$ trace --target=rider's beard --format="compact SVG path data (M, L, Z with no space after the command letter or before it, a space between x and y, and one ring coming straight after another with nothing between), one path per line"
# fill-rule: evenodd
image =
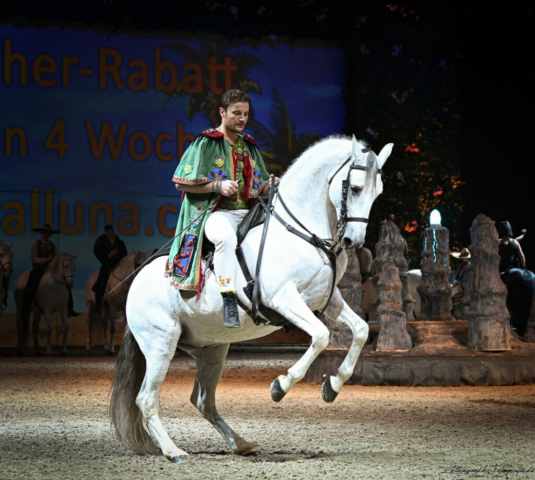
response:
M225 127L226 129L232 132L237 133L241 133L244 128L246 124L246 122L242 123L229 121L226 117L224 121ZM237 128L235 127L239 125L242 128Z

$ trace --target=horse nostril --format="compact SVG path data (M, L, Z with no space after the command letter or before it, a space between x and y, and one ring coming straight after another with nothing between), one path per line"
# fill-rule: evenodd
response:
M343 248L347 249L351 247L352 243L352 240L350 238L346 237L344 237L343 242Z

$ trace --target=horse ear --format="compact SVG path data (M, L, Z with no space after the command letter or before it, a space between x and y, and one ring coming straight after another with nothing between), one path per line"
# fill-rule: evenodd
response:
M80 256L78 253L77 255L73 255L74 259L78 258Z
M12 242L11 242L6 246L9 248L13 247L12 246Z
M382 168L386 161L389 157L392 151L394 145L395 144L392 143L385 145L379 154L378 157L379 168Z

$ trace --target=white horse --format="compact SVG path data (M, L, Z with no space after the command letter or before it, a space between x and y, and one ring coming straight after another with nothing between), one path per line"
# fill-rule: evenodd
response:
M240 309L241 328L229 329L223 325L223 304L214 275L209 270L201 296L180 294L163 275L167 258L161 258L152 262L138 274L130 289L127 304L128 327L125 332L118 357L110 406L111 420L118 438L139 453L152 454L163 453L171 462L184 463L187 459L187 453L179 449L170 438L159 417L159 393L177 344L196 359L197 373L191 401L224 438L234 453L247 455L261 448L244 440L227 425L216 410L215 394L230 343L262 337L281 327L257 325ZM393 144L385 146L378 157L353 138L333 137L315 144L298 158L280 181L280 195L294 216L311 232L322 238L335 238L342 205L342 181L349 177L347 204L347 217L367 219L374 200L383 190L380 170L391 152ZM315 358L329 343L329 330L312 311L322 309L329 298L333 271L326 253L297 236L271 216L260 276L260 296L263 304L277 312L311 336L311 343L305 354L287 373L276 378L271 386L272 399L279 402L304 375ZM328 378L322 386L322 395L325 401L333 401L351 375L368 334L368 325L348 307L336 288L326 311L327 317L349 327L353 335L351 347L336 375ZM366 222L354 220L338 231L343 249L359 247L365 242ZM254 272L263 228L257 227L250 232L242 246L250 272ZM240 271L236 282L238 298L250 308L251 304L243 292L246 282ZM277 197L275 211L297 230L304 232L285 211ZM343 275L347 264L347 256L343 250L337 261L337 283ZM145 427L146 422L157 441L156 446Z
M75 260L78 256L67 253L58 253L49 264L36 291L35 300L30 308L33 315L33 335L36 354L40 355L39 346L39 324L42 314L45 318L47 333L47 353L52 354L51 337L52 333L51 322L52 314L58 312L61 316L63 340L61 350L62 355L67 353L68 319L68 307L69 291L73 285L73 280L76 267ZM14 284L17 313L18 352L27 346L28 338L27 332L29 331L28 325L23 325L21 310L25 287L28 281L30 270L27 270L17 277Z
M120 261L110 275L105 292L107 293L116 288L107 298L102 304L101 314L97 313L95 293L91 290L96 281L100 270L96 270L87 278L85 289L85 299L87 315L88 335L86 345L86 350L89 353L93 344L93 337L97 326L102 327L104 342L104 350L111 354L115 352L115 335L116 331L115 324L117 320L119 312L124 312L126 307L126 302L129 288L135 276L133 276L119 286L118 285L144 263L149 252L146 253L134 250ZM108 324L109 326L110 338L108 344Z
M7 296L8 292L10 277L13 271L12 264L12 259L13 255L11 249L12 243L5 245L0 239L0 321L4 308L4 302Z

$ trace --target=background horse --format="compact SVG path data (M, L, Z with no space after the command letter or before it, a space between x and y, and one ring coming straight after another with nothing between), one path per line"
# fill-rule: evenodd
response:
M535 275L530 270L517 268L513 268L504 272L501 277L507 288L507 295L506 304L511 316L511 325L516 329L516 333L522 337L524 334L528 321L533 298L535 291Z
M41 315L45 317L47 337L47 354L52 353L51 338L52 334L51 321L52 314L58 312L62 321L62 331L63 337L61 351L62 355L67 353L68 320L67 316L68 310L69 291L73 286L73 280L76 266L75 260L78 256L59 252L49 264L41 280L32 303L31 310L33 314L33 334L35 351L39 356L39 326ZM31 270L27 270L17 277L14 284L15 292L15 300L17 308L17 319L18 353L22 354L22 349L27 346L28 339L29 325L24 325L21 313L24 291Z
M4 308L4 303L7 297L10 280L10 277L13 271L12 266L12 259L13 255L11 249L12 243L7 245L2 243L0 239L0 321Z
M172 442L159 417L159 393L177 345L191 354L196 360L197 374L191 401L224 438L234 453L246 455L258 450L259 446L245 441L229 427L216 410L215 394L230 343L262 337L281 327L262 324L258 326L240 309L241 328L229 329L223 325L223 303L214 274L208 270L205 285L200 296L180 293L163 274L168 259L164 257L155 260L139 272L130 289L127 304L128 327L125 332L118 357L110 406L111 421L119 438L136 452L150 454L162 453L174 463L184 463L188 455ZM305 235L309 235L292 218L282 206L282 198L290 211L308 230L323 239L337 238L343 249L361 247L364 242L367 220L373 202L383 189L380 170L391 152L392 144L385 146L378 156L354 139L336 137L317 143L297 159L281 180L274 210L283 220ZM303 376L318 354L329 344L329 330L312 311L322 309L329 299L333 277L333 269L325 251L295 235L273 216L270 221L259 280L261 301L311 336L311 343L305 354L287 373L276 378L270 388L273 401L280 401ZM352 374L360 352L368 336L368 325L353 312L336 288L325 313L327 317L349 327L353 336L351 347L336 375L327 378L322 387L323 400L330 402L334 400L345 382ZM254 272L263 228L257 227L250 232L241 246L250 272ZM238 298L250 309L251 304L244 293L245 279L239 271L236 284ZM343 250L336 260L336 284L342 277L347 265L347 255ZM337 224L344 218L343 207L352 222ZM146 422L157 441L157 446L144 426ZM348 180L344 195L341 183Z
M85 289L85 299L87 310L87 315L88 335L86 345L87 352L90 353L92 345L96 342L95 336L98 332L97 327L102 331L103 336L104 348L109 354L113 354L115 350L114 339L116 330L115 325L119 312L125 311L127 297L130 286L135 276L120 285L102 304L101 313L98 313L96 306L95 293L92 288L96 281L100 270L96 270L87 278ZM143 264L147 257L148 253L138 251L134 250L120 261L110 275L105 292L107 293L119 285L121 281L127 277ZM108 344L108 324L109 326L110 338Z

